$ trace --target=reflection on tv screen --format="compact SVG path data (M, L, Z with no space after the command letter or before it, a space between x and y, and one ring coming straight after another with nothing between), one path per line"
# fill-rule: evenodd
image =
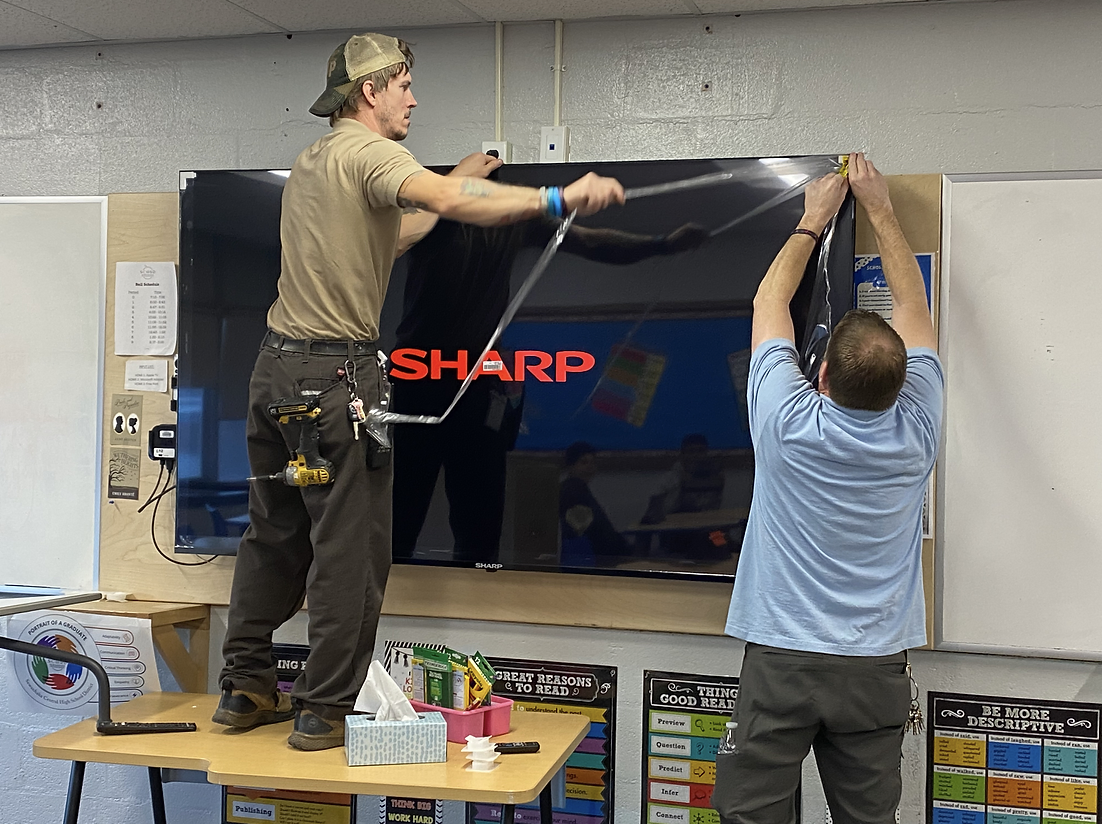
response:
M395 265L381 319L380 347L389 355L394 412L438 416L450 408L467 374L476 374L442 423L394 425L394 558L399 562L555 571L730 577L735 571L753 489L753 456L746 409L752 295L802 213L801 183L834 167L829 157L503 166L497 179L527 185L562 185L591 170L618 178L630 189L726 171L730 179L706 187L629 200L626 205L577 222L486 357L480 359L510 302L556 229L542 220L488 229L443 220ZM248 522L244 425L248 382L279 273L279 204L284 176L271 172L194 172L182 194L177 552L233 553ZM853 273L853 211L847 203L829 242L811 262L793 305L797 346L813 375L828 332L850 305Z

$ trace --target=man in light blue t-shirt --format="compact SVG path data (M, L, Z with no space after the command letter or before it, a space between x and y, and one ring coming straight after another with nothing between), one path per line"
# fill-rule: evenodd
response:
M926 643L921 568L921 512L924 490L940 445L944 383L926 293L915 258L896 220L884 177L859 153L851 156L849 179L833 173L806 188L804 217L769 269L755 296L748 398L756 465L753 499L725 632L747 642L733 718L737 723L734 754L718 756L714 804L725 824L787 824L795 821L795 795L804 758L812 747L835 824L890 824L901 795L901 742L911 700L905 650ZM893 298L893 328L873 312L848 312L833 330L815 389L800 373L789 306L820 234L839 209L849 188L869 216Z

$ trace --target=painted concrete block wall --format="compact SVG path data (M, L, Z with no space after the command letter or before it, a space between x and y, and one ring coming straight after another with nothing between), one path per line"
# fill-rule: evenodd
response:
M571 126L573 160L771 155L867 149L891 173L1077 169L1098 167L1102 89L1095 81L1102 64L1096 45L1102 35L1102 10L1090 0L1009 0L994 3L930 4L734 16L566 24L563 122ZM322 86L324 60L339 35L274 35L241 39L0 52L0 195L96 194L174 189L179 169L283 167L326 127L305 111ZM407 145L425 163L451 162L493 137L493 28L464 26L397 33L413 41L417 60L414 90L420 102ZM552 120L552 24L507 25L505 41L505 132L521 162L538 158L538 129Z
M929 3L829 11L566 24L563 122L571 126L573 160L775 155L867 149L888 173L1093 169L1102 166L1101 6L1091 0L1009 0L997 3ZM66 195L175 190L180 169L286 167L326 126L305 111L322 86L324 61L339 35L278 35L241 39L0 52L0 195ZM501 654L618 664L622 669L621 740L617 819L622 824L638 820L638 694L643 667L737 673L737 643L718 639L588 630L399 621L385 620L380 638L423 633ZM452 162L493 137L493 29L479 26L395 32L413 42L417 58L414 90L420 104L407 145L424 163ZM923 689L1102 701L1102 670L1092 664L918 652L913 659ZM50 715L12 715L7 701L8 671L0 667L0 820L36 824L58 819L66 771L62 765L37 761L29 755L32 738L62 724ZM550 124L552 111L552 25L535 23L506 27L505 138L513 141L516 161L536 160L539 126ZM149 818L142 770L91 767L86 787L89 799L82 821L146 822ZM214 788L171 785L167 790L170 822L217 822ZM903 821L921 821L924 781L922 739L907 739ZM826 810L809 767L805 821L822 822Z

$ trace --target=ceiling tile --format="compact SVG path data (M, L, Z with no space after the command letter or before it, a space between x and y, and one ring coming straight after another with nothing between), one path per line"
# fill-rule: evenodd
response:
M496 21L506 22L655 17L837 7L907 2L930 2L926 0L599 0L425 0L403 4L380 0L329 0L313 4L300 0L97 0L81 2L70 0L0 0L0 49L100 40L121 41L223 37L261 33L410 28Z
M116 0L75 3L70 0L5 0L10 3L73 28L110 40L180 39L276 32L280 29L225 0Z
M693 6L683 0L599 0L552 0L548 2L536 2L532 0L461 0L464 5L487 20L498 21L546 20L557 19L570 20L633 16L646 17L692 14ZM693 0L698 7L700 2Z
M693 0L703 14L727 14L760 11L771 11L836 7L904 2L924 2L928 0Z
M49 44L81 42L94 39L87 34L7 3L0 0L0 48L15 48Z
M311 4L298 0L232 0L235 4L284 29L296 32L331 30L377 30L395 27L410 27L482 22L482 19L455 0L420 0L415 3L402 4L386 0L332 0L328 2Z

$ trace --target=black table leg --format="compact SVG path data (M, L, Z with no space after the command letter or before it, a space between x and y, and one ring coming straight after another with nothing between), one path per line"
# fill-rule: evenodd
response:
M551 781L541 791L539 798L540 804L540 818L541 824L552 824L552 798Z
M502 806L502 820L501 824L514 824L515 816L515 805L511 804L506 804Z
M154 767L149 767L148 772L154 824L167 824L160 768Z
M77 824L85 770L85 762L74 761L71 765L71 770L69 786L66 802L64 824Z

